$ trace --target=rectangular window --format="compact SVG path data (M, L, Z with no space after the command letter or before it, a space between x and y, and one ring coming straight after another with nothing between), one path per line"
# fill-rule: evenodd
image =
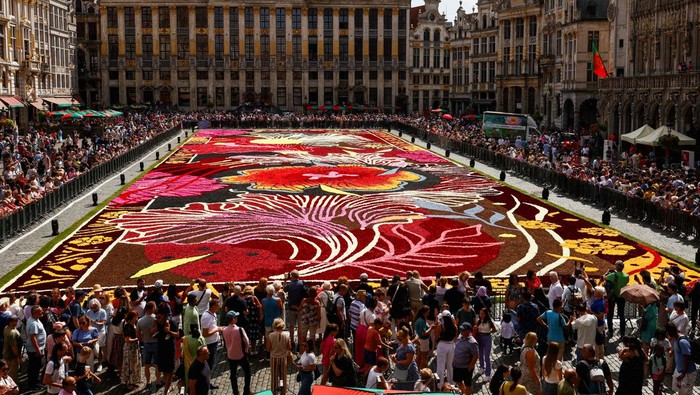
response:
M270 59L270 36L268 35L263 35L261 36L260 37L260 43L261 59L264 61L269 61Z
M332 40L328 39L324 39L323 46L324 56L324 60L327 61L332 61L333 59L333 44Z
M269 8L265 7L261 7L263 8L260 8L260 14L259 18L260 22L260 28L263 29L269 29L270 27L270 17Z
M196 47L196 55L198 63L203 60L206 60L208 56L208 36L204 34L197 34L195 39ZM198 66L199 68L199 63Z
M361 8L357 8L355 9L354 22L354 26L357 34L359 33L358 30L361 32L363 27L363 9Z
M520 46L516 46L515 51L515 63L514 67L515 69L514 71L516 75L520 75L522 72L522 68L521 64L522 64L523 51L523 47L519 45Z
M207 88L205 87L198 87L197 90L197 105L201 107L206 106L208 102L208 97Z
M562 33L560 29L558 32L557 30L556 41L556 54L557 56L561 56L562 54Z
M208 27L208 23L207 8L205 7L195 7L195 24L196 28L206 28Z
M524 36L524 22L523 18L516 18L516 38L523 38Z
M244 28L249 29L255 28L254 27L254 21L253 8L251 7L245 7L244 12Z
M357 62L362 60L363 58L363 41L362 37L357 37L357 35L354 39L355 55L355 61ZM416 67L418 67L418 65L416 62Z
M254 36L252 35L246 35L245 38L245 44L244 53L245 59L246 61L250 61L254 60Z
M534 38L537 34L537 17L535 16L530 16L529 19L529 36Z
M141 10L141 24L142 28L152 28L152 9L149 7L143 7Z
M240 51L238 38L236 36L236 39L231 38L230 43L230 49L231 59L236 60L240 59Z
M299 35L295 35L293 36L292 37L292 56L294 61L301 61L302 59L302 52L301 48L302 44L301 36Z
M277 106L282 107L286 106L286 88L284 87L278 87L277 90Z
M277 35L276 38L276 46L275 51L278 59L284 59L286 56L286 39L284 35Z
M170 35L160 35L159 38L159 58L163 60L168 59L169 59L171 50L171 44Z
M349 40L347 36L340 36L339 39L339 60L342 62L347 62L349 57Z
M349 28L349 10L345 8L343 8L339 10L339 29L343 30Z
M430 49L428 48L424 48L423 51L423 67L425 68L429 68L430 66Z
M440 68L440 54L441 50L439 48L435 48L433 51L433 67L436 68Z
M325 8L323 11L323 27L325 31L332 31L333 29L333 9L329 8Z
M234 34L237 38L238 35L239 27L239 12L237 7L230 7L229 12L229 25L230 33L233 38Z
M107 27L110 28L118 28L118 22L117 11L116 7L107 7Z
M171 78L171 74L170 70L159 70L160 78L162 81L169 81Z
M223 29L224 27L224 20L223 7L214 7L214 27L217 29Z
M190 89L187 87L182 87L178 88L178 106L181 107L189 107L190 105Z
M118 52L119 48L118 41L118 35L108 35L108 56L110 60L116 60L118 57Z
M135 51L136 47L135 36L134 34L129 34L125 35L125 56L127 60L134 60L135 58Z
M224 36L220 34L216 34L214 38L215 38L215 43L214 47L215 53L215 58L218 60L223 59L224 51Z
M132 7L124 7L124 25L125 29L135 29L135 17L134 8Z
M309 37L308 38L308 45L309 61L313 61L314 62L318 60L318 37L316 36L311 36Z
M504 68L503 73L504 75L508 75L510 74L511 66L510 62L511 60L511 52L510 47L506 47L504 48L503 49L503 64Z
M153 71L151 70L143 70L142 73L142 78L144 81L148 81L153 80Z
M536 45L531 43L528 47L527 73L530 75L535 75L536 71Z
M293 8L292 11L292 29L301 29L301 9L299 8Z
M240 88L236 87L232 87L231 90L231 106L235 107L240 105Z
M189 55L189 36L185 35L177 35L177 53L178 59L183 60L188 59Z
M310 8L308 9L307 22L307 28L311 30L315 30L318 29L318 10L315 8Z
M232 70L230 74L230 79L233 81L238 81L239 79L239 71L237 70Z
M142 55L143 59L147 59L148 60L152 59L153 55L153 36L149 34L146 34L142 35Z
M369 60L372 61L377 61L378 56L377 47L377 41L376 39L372 39L370 40L369 41Z
M176 12L177 28L180 29L188 29L189 27L189 12L187 7L180 6L176 8Z
M199 80L207 80L208 78L208 71L202 70L197 70L196 73L196 79Z
M589 31L588 33L588 37L587 52L591 53L593 52L593 48L594 46L598 47L599 43L599 32L597 31Z
M370 8L369 17L369 29L372 30L376 30L378 27L378 10L375 8Z
M491 36L488 40L489 42L488 46L489 46L488 50L490 54L494 54L496 51L496 38L495 36Z
M474 38L473 41L472 48L473 52L473 56L479 55L479 49L480 51L479 42L480 42L478 38Z
M489 61L489 78L487 82L491 83L495 82L496 63L495 61L491 61L490 63Z
M507 20L503 22L503 39L505 40L509 40L511 37L511 21L509 20Z
M296 106L301 106L302 104L302 88L300 87L293 87L293 105Z
M286 10L283 8L276 8L276 11L275 22L277 34L283 33L286 28Z
M487 46L487 38L483 37L485 38L481 38L481 47L480 51L482 54L486 54L488 53Z
M170 12L168 7L160 7L158 8L159 28L170 28Z

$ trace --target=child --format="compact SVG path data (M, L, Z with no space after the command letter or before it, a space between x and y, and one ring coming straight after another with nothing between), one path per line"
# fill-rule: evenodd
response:
M664 380L665 373L667 360L666 356L666 352L663 345L659 343L657 343L653 350L655 351L651 357L651 375L653 382L653 395L660 395L661 393Z
M91 390L93 377L98 383L102 380L91 371L91 367L87 363L93 351L90 347L83 346L77 360L75 372L76 387L75 388L77 395L94 395Z
M655 350L656 345L659 344L664 348L667 362L666 363L666 373L672 373L672 367L673 361L672 354L673 348L670 342L666 337L666 333L664 329L657 329L655 333L655 337L651 339L650 346L650 350Z
M515 334L515 330L514 326L512 322L512 317L510 313L504 311L502 318L500 326L500 337L503 353L506 354L513 351L513 338Z

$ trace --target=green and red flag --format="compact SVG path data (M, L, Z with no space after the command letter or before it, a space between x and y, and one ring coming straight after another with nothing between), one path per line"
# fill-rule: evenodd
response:
M593 66L593 73L601 78L607 78L607 71L601 56L600 55L596 43L593 43L593 58L592 62Z

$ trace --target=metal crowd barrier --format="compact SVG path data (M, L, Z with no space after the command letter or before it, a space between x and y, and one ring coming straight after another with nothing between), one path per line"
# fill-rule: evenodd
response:
M175 136L180 130L179 126L163 132L155 136L150 140L108 161L98 165L77 177L65 183L55 190L48 193L41 199L28 204L21 209L0 219L0 242L12 237L25 228L42 219L50 212L60 206L65 202L81 194L86 190L145 154L152 149Z

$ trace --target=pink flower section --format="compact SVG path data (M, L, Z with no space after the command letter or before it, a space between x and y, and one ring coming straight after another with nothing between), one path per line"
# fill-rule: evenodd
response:
M422 150L417 150L413 151L402 151L394 152L395 156L412 160L417 162L424 163L444 163L449 161L443 158L428 151Z
M228 185L221 184L216 180L190 175L174 175L162 172L155 171L147 174L140 180L131 186L111 203L112 206L121 206L141 203L149 201L157 196L168 197L182 197L197 196L204 193L226 188Z
M234 136L246 134L250 132L249 130L240 130L218 129L205 129L198 131L196 135L199 137L219 137Z

